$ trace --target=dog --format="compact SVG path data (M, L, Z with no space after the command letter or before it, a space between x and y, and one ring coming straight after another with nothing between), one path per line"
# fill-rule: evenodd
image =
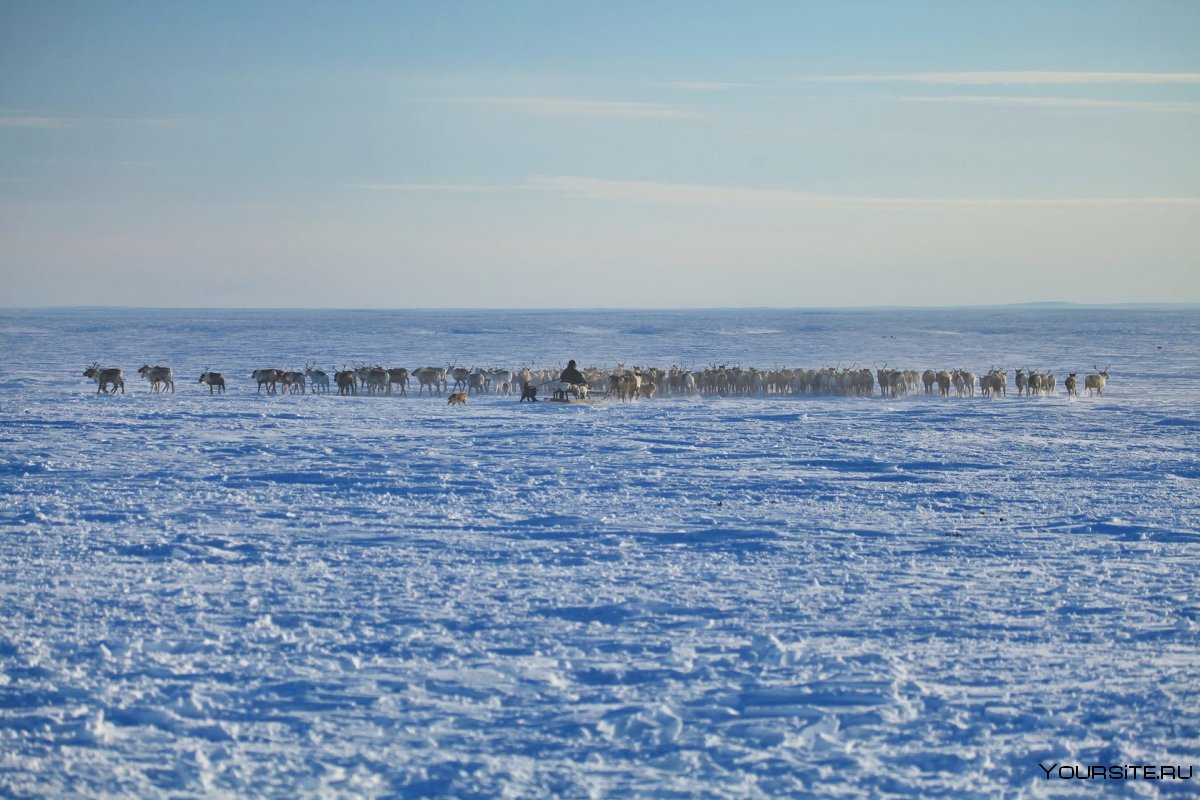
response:
M448 405L466 405L467 403L468 396L466 392L461 391L459 392L455 392L449 395L448 401Z
M556 384L552 394L554 400L561 401L568 401L573 397L582 400L587 400L589 395L589 387L585 384L572 384L568 382L560 382Z
M523 383L522 388L520 402L523 402L527 400L531 402L537 402L537 385L530 383Z

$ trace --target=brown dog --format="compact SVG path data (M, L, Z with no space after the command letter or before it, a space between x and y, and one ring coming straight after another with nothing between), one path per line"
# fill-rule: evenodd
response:
M468 396L466 392L460 392L455 392L449 395L448 401L448 405L466 405Z
M524 383L522 387L520 402L528 401L537 402L537 385L530 383Z

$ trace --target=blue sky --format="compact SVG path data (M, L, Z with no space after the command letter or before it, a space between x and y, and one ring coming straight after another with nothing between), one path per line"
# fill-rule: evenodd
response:
M1057 300L1092 302L1200 300L1200 2L365 3L29 3L0 4L0 282L7 305L502 307L942 305Z

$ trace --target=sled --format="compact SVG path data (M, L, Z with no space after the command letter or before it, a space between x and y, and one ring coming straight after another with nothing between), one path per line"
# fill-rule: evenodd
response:
M572 404L593 405L602 403L597 399L583 399L572 397L552 397L541 398L542 402L571 405Z

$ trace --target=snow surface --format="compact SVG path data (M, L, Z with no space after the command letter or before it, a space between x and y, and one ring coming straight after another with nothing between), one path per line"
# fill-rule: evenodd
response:
M1200 764L1200 414L1200 311L1186 310L539 312L149 311L100 309L0 312L0 795L64 797L650 797L1195 795L1200 782L1047 780L1037 764ZM562 364L603 365L871 366L1055 369L1061 392L1054 398L697 398L565 407L486 396L452 409L441 398L257 396L248 373L257 367L381 362L388 366ZM1113 365L1105 397L1066 400L1060 387L1067 370ZM126 369L128 395L100 396L80 372L94 360ZM178 394L155 396L133 370L145 362L174 366ZM206 367L226 373L229 395L213 398L195 380Z

